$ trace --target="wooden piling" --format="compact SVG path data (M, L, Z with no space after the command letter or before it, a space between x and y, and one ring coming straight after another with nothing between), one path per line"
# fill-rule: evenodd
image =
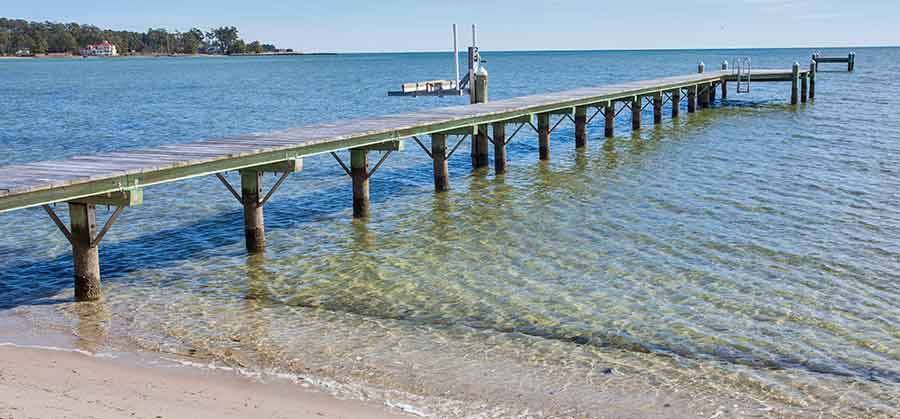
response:
M586 127L587 123L587 106L580 106L575 108L574 123L575 121L575 148L584 148L587 143L587 131Z
M672 109L671 110L672 114L672 118L678 118L680 113L681 91L681 87L672 91L671 94Z
M808 99L808 81L809 77L808 73L802 75L800 80L801 84L801 90L800 97L801 103L807 103Z
M494 146L494 158L495 174L501 174L506 172L507 159L506 152L506 122L498 122L492 124L492 130Z
M814 61L810 64L809 83L809 98L814 100L815 96L815 91L816 69L816 62Z
M698 86L694 85L695 86L689 86L688 89L687 107L688 113L695 113L696 109L696 98L697 94Z
M711 83L709 86L708 90L708 94L709 96L708 101L710 105L714 103L716 99L716 87L717 87L715 83Z
M258 253L265 250L265 234L263 208L259 205L260 201L261 189L262 183L261 178L264 172L252 170L240 170L241 182L241 196L244 209L244 219L245 243L247 251L251 253Z
M610 138L614 137L615 127L615 119L616 113L615 106L615 102L610 101L606 103L604 111L605 122L604 133L606 138Z
M656 92L653 97L654 124L662 124L662 106L663 101L662 96L662 92Z
M641 128L642 96L634 96L631 101L632 119L632 129L635 131L639 131Z
M446 158L447 152L447 134L435 133L431 135L431 151L433 162L435 192L444 192L450 190L449 171L448 163Z
M795 62L792 68L791 91L791 104L794 105L798 104L799 100L799 91L798 87L799 81L799 70L800 66L799 63Z
M353 201L353 218L366 218L369 214L369 205L370 201L369 196L368 161L368 150L364 149L350 149L350 155Z
M487 125L479 125L477 133L473 136L471 157L473 169L479 169L489 166L489 157L488 150L489 150L487 134ZM474 103L486 103L488 99L488 72L483 68L479 68L476 72L474 87L475 92L474 99Z
M95 301L100 299L102 294L99 265L99 248L92 244L97 231L96 222L96 212L94 204L76 203L69 203L73 256L75 301Z
M698 65L698 73L703 74L705 70L705 63L701 61Z
M712 84L704 83L700 88L698 95L698 105L701 109L705 109L710 107L710 92L712 89Z
M855 63L855 52L851 52L848 56L848 69L849 73L854 71Z
M721 83L721 100L724 100L723 101L727 99L728 92L727 87L727 80L723 78L722 82ZM728 63L727 61L723 61L722 66L722 70L727 72L728 68Z
M537 115L538 123L539 149L539 159L545 161L550 159L550 113L542 113Z

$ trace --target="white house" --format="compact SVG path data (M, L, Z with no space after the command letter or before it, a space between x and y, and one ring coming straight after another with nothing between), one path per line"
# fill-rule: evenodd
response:
M89 45L81 50L81 54L84 56L117 56L118 54L116 46L104 40L103 42L99 44Z

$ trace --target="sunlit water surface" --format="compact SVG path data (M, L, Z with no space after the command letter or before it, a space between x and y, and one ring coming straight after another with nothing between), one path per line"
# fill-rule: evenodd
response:
M440 417L593 417L620 413L638 416L787 416L886 417L900 415L900 186L899 49L859 49L855 74L836 64L821 69L814 103L790 108L788 84L754 84L751 95L734 94L714 108L632 134L626 117L620 118L617 138L604 140L602 123L591 123L588 149L575 151L569 122L554 131L551 162L538 163L536 136L522 133L509 146L509 174L472 173L465 144L451 161L452 193L433 194L430 159L413 144L391 156L371 181L372 215L368 221L351 221L350 181L329 155L307 158L304 172L290 177L266 207L268 249L264 257L245 254L240 207L213 176L149 188L142 206L127 209L100 247L105 299L101 304L73 304L69 246L40 208L0 214L0 310L77 334L84 347L160 351L243 368L297 374L345 397L361 397ZM448 77L451 59L444 54L391 54L262 58L0 61L2 165L164 144L463 103L461 98L387 98L384 93L403 82ZM692 72L700 59L712 67L735 56L752 56L756 67L787 67L810 56L807 50L483 53L489 64L491 99Z

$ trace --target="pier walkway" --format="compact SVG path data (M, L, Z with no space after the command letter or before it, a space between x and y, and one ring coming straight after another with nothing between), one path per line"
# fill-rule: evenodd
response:
M447 162L465 138L473 139L472 160L474 168L487 167L487 146L476 147L476 138L481 137L493 143L495 171L502 174L506 169L506 145L524 128L537 131L541 160L550 159L550 135L555 128L567 120L575 124L575 147L584 147L587 141L586 126L599 116L605 121L605 136L614 136L615 116L627 110L631 114L632 129L640 130L642 111L652 107L654 123L661 123L664 104L671 103L671 116L678 117L684 102L689 113L711 106L719 89L723 98L728 94L728 83L738 80L736 74L727 70L703 72L702 66L697 74L670 77L522 97L394 115L340 121L265 133L249 134L182 144L74 157L0 167L0 212L42 206L73 247L76 300L93 300L101 297L98 245L124 208L141 204L146 187L206 175L216 175L244 208L247 251L258 252L265 248L263 207L289 174L302 171L302 157L330 152L352 179L354 217L367 217L369 209L368 180L392 152L402 150L401 140L412 139L434 162L435 191L450 190ZM805 102L815 95L815 71L794 65L790 70L753 70L752 82L786 81L791 83L791 103ZM102 228L97 229L95 205L115 205L116 210ZM68 202L70 223L67 227L48 204ZM267 193L262 187L261 176L266 172L280 173L281 177ZM230 171L240 171L241 188L235 189L221 174ZM367 155L370 150L388 151L371 169ZM350 149L349 166L334 152ZM431 136L430 148L419 139L425 136ZM460 139L452 147L448 142L449 135Z

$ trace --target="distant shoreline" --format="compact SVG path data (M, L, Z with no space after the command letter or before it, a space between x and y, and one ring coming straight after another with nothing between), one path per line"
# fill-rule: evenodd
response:
M266 57L289 56L331 56L338 55L338 53L326 53L320 52L314 53L292 52L276 52L272 53L242 53L225 55L207 54L165 54L151 53L145 54L141 53L129 54L107 57L93 56L85 57L75 54L46 54L27 56L0 56L0 60L16 60L39 59L75 59L79 58L96 59L111 59L134 58L161 58L165 57L172 58L205 58L228 57Z

